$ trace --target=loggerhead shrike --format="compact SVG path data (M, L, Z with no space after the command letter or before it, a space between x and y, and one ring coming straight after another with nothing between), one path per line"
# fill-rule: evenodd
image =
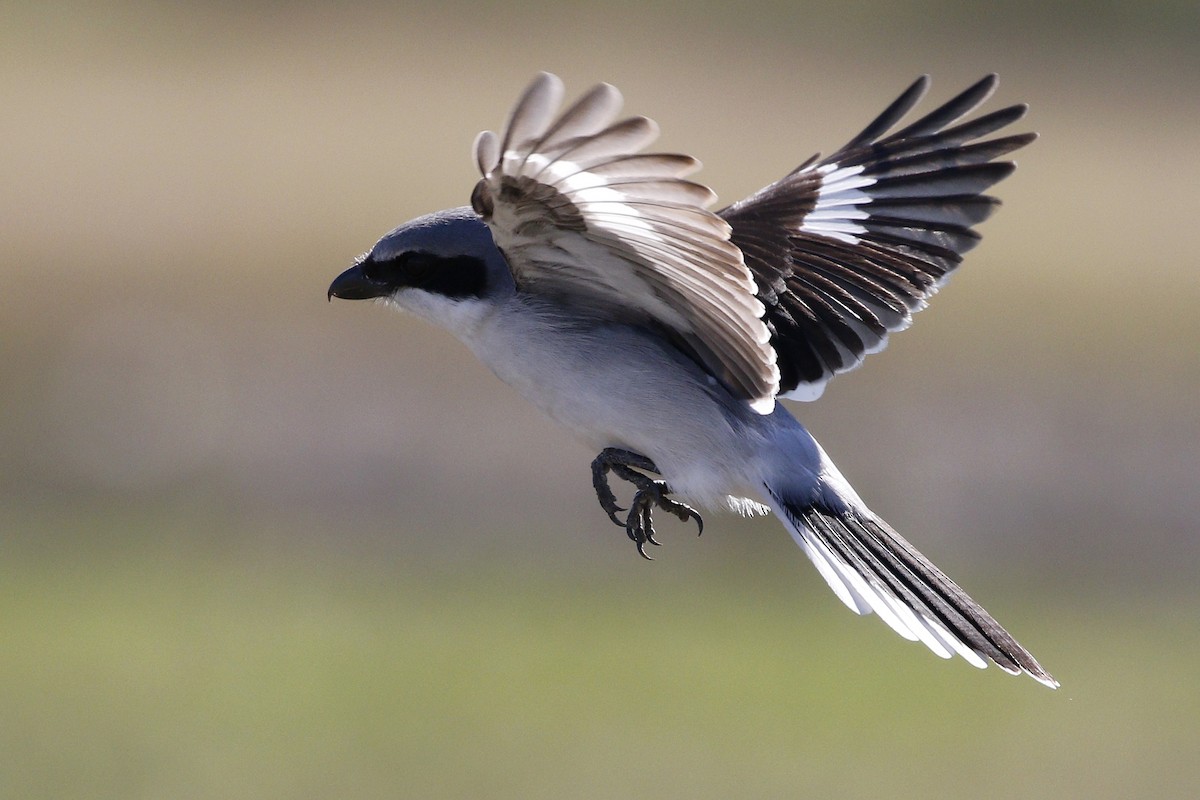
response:
M999 201L982 193L1014 170L1014 163L995 160L1033 141L1032 133L980 140L1023 117L1027 106L1014 105L959 123L992 94L998 79L990 75L907 127L888 133L927 91L928 77L921 77L860 133L826 159L816 156L752 196L716 212L706 210L716 197L709 187L684 179L700 165L688 155L640 152L657 137L657 125L643 116L615 121L623 99L611 85L598 84L561 114L562 82L546 72L536 77L513 108L502 137L486 130L475 140L474 155L481 174L468 206L420 216L388 233L329 286L329 297L382 300L446 328L524 397L600 452L591 467L599 504L646 556L645 544L657 545L651 515L654 507L703 526L695 507L775 514L843 603L858 614L875 613L896 632L946 658L956 654L981 669L988 661L1056 688L1056 680L982 608L864 503L811 435L776 399L815 400L831 377L854 368L904 328L980 238L972 227L989 216ZM629 512L619 507L607 481L610 473L635 485Z

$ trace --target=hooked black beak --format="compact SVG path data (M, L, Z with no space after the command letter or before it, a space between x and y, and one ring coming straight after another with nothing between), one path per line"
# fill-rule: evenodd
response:
M371 280L364 272L361 264L357 264L343 272L332 282L328 290L327 299L331 300L335 296L341 299L347 299L354 300L375 298L385 296L391 293L389 286L383 282Z

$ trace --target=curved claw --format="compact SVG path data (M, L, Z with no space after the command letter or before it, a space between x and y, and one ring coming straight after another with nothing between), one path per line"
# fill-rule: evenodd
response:
M613 449L605 449L594 459L591 466L593 485L599 503L612 522L619 527L628 527L628 523L620 518L618 514L624 514L627 510L619 505L610 485L608 476L610 471L622 479L634 483L640 491L653 483L651 479L635 471L632 467L658 472L652 461L636 454ZM636 503L629 511L636 507Z
M698 527L698 536L703 534L704 524L703 518L699 513L689 506L680 502L667 500L664 498L663 502L671 504L668 506L663 506L666 510L674 515L684 523L694 520Z
M628 537L634 542L640 555L647 560L654 560L645 550L645 544L661 546L660 542L655 539L651 512L654 500L640 493L635 498L632 509L624 526Z
M703 533L704 523L702 516L688 505L668 498L670 490L665 481L653 479L637 470L660 474L654 462L641 455L620 449L608 448L601 452L592 463L593 485L600 505L612 522L625 529L627 535L635 544L640 555L647 560L653 560L646 552L645 544L662 546L655 536L652 513L656 506L673 515L682 522L696 521L699 535ZM610 472L635 485L638 489L628 510L619 506L609 484L608 476ZM625 515L624 521L619 515Z
M640 528L645 541L655 546L661 546L660 542L655 539L651 513L651 507L647 503L642 512L642 516Z
M645 551L645 542L640 541L636 543L638 553L646 560L651 561L655 560Z
M627 510L617 504L616 498L609 485L607 475L609 468L598 459L592 464L593 478L593 485L599 503L612 522L623 528L625 524L617 515Z

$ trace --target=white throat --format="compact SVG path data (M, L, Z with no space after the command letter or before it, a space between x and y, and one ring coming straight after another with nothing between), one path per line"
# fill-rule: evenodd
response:
M448 331L469 345L473 342L480 327L495 309L495 305L487 300L474 298L451 298L417 289L404 289L385 299L384 302L422 318Z

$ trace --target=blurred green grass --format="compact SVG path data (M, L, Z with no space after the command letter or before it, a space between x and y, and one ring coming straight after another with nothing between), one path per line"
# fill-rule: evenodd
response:
M1165 619L1134 603L1076 596L987 597L987 603L1061 677L1062 690L934 658L870 620L858 621L830 600L805 562L753 559L734 570L647 568L632 556L624 566L513 564L501 560L408 560L395 550L383 557L237 527L212 535L211 521L112 516L12 518L0 572L5 612L0 634L0 796L117 798L424 797L474 798L1003 795L1090 798L1146 796L1152 778L1156 797L1195 796L1194 729L1200 706L1194 675L1200 646L1194 597Z

